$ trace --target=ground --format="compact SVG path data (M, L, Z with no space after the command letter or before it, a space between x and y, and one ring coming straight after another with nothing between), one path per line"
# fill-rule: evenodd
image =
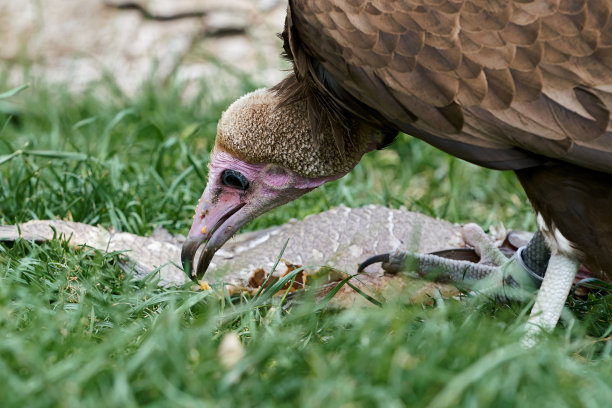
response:
M184 287L159 288L154 278L138 280L118 266L118 254L71 247L63 240L40 245L20 240L13 245L0 244L0 398L4 406L296 406L606 406L612 398L611 298L609 292L587 298L570 297L563 323L534 349L521 349L518 343L530 304L504 304L477 294L460 300L436 298L424 304L407 302L408 296L390 297L383 305L339 310L307 298L287 310L266 291L254 298L227 299L218 288L203 292ZM118 88L112 78L103 78L78 91L40 77L23 77L29 88L0 101L0 224L12 224L38 218L71 220L146 236L161 225L173 233L187 233L195 205L205 184L208 155L219 114L236 96L268 83L237 72L231 92L211 95L211 79L183 81L174 74L162 81L151 77L131 92ZM251 223L247 229L260 229L342 205L356 207L371 204L406 208L456 223L475 221L486 229L503 223L507 228L534 229L534 217L512 173L488 171L452 158L403 134L392 148L367 156L353 173ZM0 94L16 85L14 77L3 71L0 75Z

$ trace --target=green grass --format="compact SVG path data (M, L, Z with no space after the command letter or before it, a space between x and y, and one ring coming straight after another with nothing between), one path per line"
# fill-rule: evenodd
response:
M517 347L529 304L504 305L480 296L438 302L434 307L389 298L383 307L331 310L311 300L284 310L267 292L261 299L228 299L216 292L195 292L188 288L158 288L154 279L139 282L117 265L115 255L73 248L60 240L41 245L21 241L0 245L0 399L2 407L171 406L556 406L606 406L612 399L611 295L570 300L564 323L532 350ZM59 87L39 84L0 101L0 224L47 218L68 219L146 235L160 225L175 233L187 233L195 205L205 185L208 151L213 143L217 117L236 95L213 101L203 83L196 101L183 102L181 84L145 85L139 95L129 99L107 81L75 97ZM513 174L488 171L447 156L412 138L403 135L392 148L368 155L351 174L249 224L248 229L264 228L343 204L350 206L373 204L400 206L456 222L474 221L486 227L502 222L509 228L534 229L533 216ZM218 347L228 333L237 333L246 354L235 366L224 364ZM244 93L255 86L244 80Z

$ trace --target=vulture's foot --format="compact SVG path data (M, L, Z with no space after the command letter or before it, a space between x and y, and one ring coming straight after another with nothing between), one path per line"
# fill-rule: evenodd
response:
M526 332L521 342L524 347L531 347L536 344L538 335L545 331L550 331L556 326L578 270L580 264L575 258L559 253L552 255L541 231L537 231L526 247L519 248L511 259L526 275L539 290L526 327ZM470 224L463 228L463 239L480 253L482 259L492 259L499 265L501 252L494 247L482 229L474 224ZM511 275L515 280L519 275Z
M538 335L543 331L550 331L556 326L579 266L578 261L571 257L558 253L552 255L541 232L537 231L527 245L518 249L509 260L477 224L469 224L463 227L462 234L465 242L472 247L481 258L478 262L450 259L432 254L420 254L396 250L392 253L374 256L361 264L358 272L374 262L382 262L383 269L388 273L397 273L403 270L416 270L421 277L457 282L471 282L471 289L505 298L525 299L532 289L540 288L530 315L522 342L523 346L530 347L536 344Z
M519 249L511 259L504 255L487 234L477 224L468 224L461 229L464 241L475 249L446 250L428 254L423 254L397 250L392 253L377 255L368 259L359 266L358 273L373 263L382 262L382 267L386 273L395 274L401 271L416 271L420 277L434 280L477 284L479 290L487 286L491 290L504 286L529 288L538 287L542 280L550 255L541 233L537 232L527 246ZM509 293L505 293L503 297L508 297Z
M393 252L374 256L368 259L358 266L358 272L362 272L368 266L378 262L382 262L382 267L385 272L391 274L396 274L402 271L417 271L418 276L433 280L458 282L466 280L480 280L489 276L497 270L496 266L438 255L439 253L425 254L403 251L398 249Z

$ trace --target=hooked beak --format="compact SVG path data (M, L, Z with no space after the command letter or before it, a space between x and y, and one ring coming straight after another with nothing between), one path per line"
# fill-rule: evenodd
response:
M222 193L214 203L209 198L206 190L196 209L194 220L188 236L182 247L181 260L185 271L192 280L196 282L203 277L215 253L248 219L240 210L247 204L242 202L239 195L235 193ZM199 248L204 243L205 243L195 269L195 256Z

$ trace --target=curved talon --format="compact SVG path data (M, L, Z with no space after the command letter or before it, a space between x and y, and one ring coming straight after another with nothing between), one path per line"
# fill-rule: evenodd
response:
M375 263L380 262L385 263L389 262L390 258L390 253L387 253L383 254L379 254L371 257L367 259L358 266L357 272L360 273L367 267Z
M394 251L389 253L376 255L369 258L361 264L358 268L358 273L362 272L365 268L373 264L378 262L382 262L381 268L387 273L395 274L401 271L404 264L405 256L406 258L407 253L398 249Z

